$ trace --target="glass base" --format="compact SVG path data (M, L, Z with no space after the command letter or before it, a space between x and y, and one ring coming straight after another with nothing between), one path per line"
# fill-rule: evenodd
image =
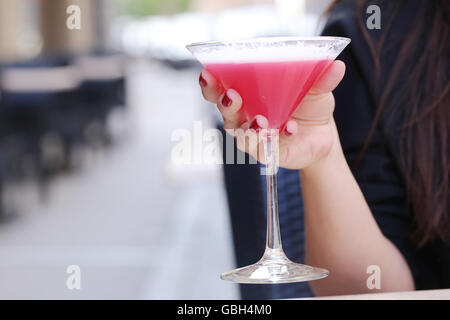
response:
M264 259L264 258L255 264L233 270L222 274L220 279L237 283L260 284L271 284L288 283L308 281L316 280L324 278L329 275L329 271L325 269L313 267L306 265L295 263L286 258L282 259Z

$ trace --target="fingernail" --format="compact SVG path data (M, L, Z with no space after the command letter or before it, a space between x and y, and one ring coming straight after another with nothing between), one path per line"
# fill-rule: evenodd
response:
M286 126L285 130L285 134L288 136L290 136L294 133L289 132Z
M261 128L258 123L257 118L254 118L251 123L249 127L251 129L256 130L260 130Z
M206 81L203 77L202 74L200 74L199 79L199 83L201 87L205 87L207 86L207 82Z
M221 102L222 106L227 107L229 107L232 103L232 101L228 96L226 92L223 97Z

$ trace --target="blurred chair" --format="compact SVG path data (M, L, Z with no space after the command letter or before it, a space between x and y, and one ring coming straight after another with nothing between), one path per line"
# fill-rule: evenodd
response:
M126 82L124 57L120 54L111 52L95 52L88 55L84 55L76 58L73 63L80 71L83 80L79 89L78 102L83 107L81 111L85 128L87 128L85 138L88 143L92 143L92 140L100 140L107 145L110 141L107 128L107 121L109 113L113 108L120 107L125 107L126 103L125 98L125 86ZM90 132L89 128L98 128L94 132Z
M72 115L74 95L79 84L79 77L74 67L70 65L68 59L57 57L51 58L41 58L7 66L3 69L0 80L2 93L2 129L1 135L5 172L6 178L17 178L22 174L20 165L24 158L30 159L37 173L40 184L45 184L48 174L48 167L44 156L43 139L47 133L56 132L64 140L68 150L79 129Z
M3 210L1 192L5 183L20 180L28 175L23 162L31 167L39 184L41 197L45 197L49 178L61 171L66 171L72 168L72 154L75 148L92 143L86 133L92 124L100 124L103 141L108 140L107 123L108 114L113 108L125 106L125 83L124 60L118 53L96 53L76 57L66 56L48 56L0 67L0 215Z
M248 164L249 156L245 154L245 164L224 164L224 175L230 214L237 267L241 267L257 262L261 257L265 249L266 233L266 177L260 174L260 166L256 164ZM293 170L288 170L280 168L278 174L278 190L280 225L284 251L293 262L304 263L304 215L300 185L299 171ZM241 299L268 299L306 297L311 297L312 293L307 283L294 283L290 284L262 285L240 284ZM235 160L237 154L241 152L234 146ZM224 143L223 150L226 155L226 144ZM225 137L226 133L219 127Z

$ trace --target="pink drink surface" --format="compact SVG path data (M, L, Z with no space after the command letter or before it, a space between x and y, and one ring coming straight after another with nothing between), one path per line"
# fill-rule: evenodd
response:
M268 119L270 128L279 129L283 127L301 101L317 79L333 60L303 60L301 61L272 62L230 63L221 63L207 64L206 69L222 82L225 89L234 89L240 94L243 100L243 110L249 120L254 118L257 115L263 115Z

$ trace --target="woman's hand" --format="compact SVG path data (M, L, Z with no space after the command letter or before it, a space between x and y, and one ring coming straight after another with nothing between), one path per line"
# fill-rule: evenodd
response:
M286 125L284 132L279 133L279 166L291 169L303 169L327 157L338 144L338 134L332 116L335 104L332 92L343 78L345 71L345 64L341 61L334 61L316 82L297 108ZM226 92L222 86L207 70L203 70L199 80L203 95L205 99L216 104L222 114L224 122L224 128L230 133L237 137L237 147L255 157L259 162L264 163L264 152L260 143L247 143L252 139L258 140L257 129L268 129L268 120L260 114L248 122L242 110L242 99L237 91L230 88ZM244 130L234 130L239 128Z

